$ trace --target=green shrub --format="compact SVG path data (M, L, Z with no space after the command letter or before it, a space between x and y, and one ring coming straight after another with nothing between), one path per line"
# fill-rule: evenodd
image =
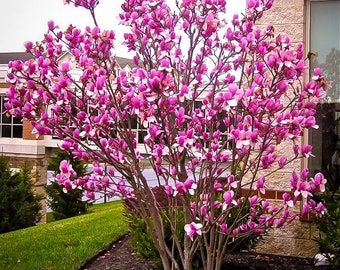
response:
M32 188L32 180L29 169L25 166L17 173L12 173L7 162L4 157L0 157L0 233L3 233L27 227L34 226L41 218L41 202L42 196L35 194Z
M144 258L150 258L155 260L158 268L162 270L162 263L158 252L156 248L153 243L152 239L151 234L144 219L139 216L136 211L133 210L132 206L135 202L131 199L124 200L125 210L125 216L127 219L130 231L132 238L131 244L136 250L137 256ZM179 224L180 224L176 234L181 239L183 239L184 233L183 229L184 225L183 214L180 208L175 218ZM168 246L170 247L172 243L172 233L170 228L170 224L164 219L165 240ZM167 210L164 210L163 214L167 214ZM194 261L195 264L199 264L199 261ZM193 269L199 269L197 266Z
M157 259L159 256L157 250L154 245L149 231L146 225L145 221L136 214L135 214L131 212L130 213L125 215L128 217L128 222L130 229L130 230L132 237L132 244L136 249L136 251L137 255L143 258L150 258Z
M136 249L137 255L143 258L151 258L155 260L160 269L162 264L160 258L159 254L156 248L153 243L152 239L151 234L144 219L140 217L136 210L138 204L135 199L130 198L124 200L125 212L125 216L126 216L132 237L131 243ZM164 187L154 187L152 190L160 207L164 208L163 212L166 216L167 212L166 207L168 203L167 196L164 191ZM171 243L172 233L170 228L170 224L163 218L164 223L165 237L167 243L170 247ZM176 217L177 223L182 223L183 226L178 231L177 236L181 235L182 237L184 234L184 222L179 219L183 219L183 215L180 210L178 212L181 217ZM183 237L179 238L183 240Z
M340 268L340 188L336 191L331 191L327 190L326 192L319 196L324 203L327 209L327 212L324 217L317 220L317 224L319 231L319 238L315 239L319 246L320 252L325 254L328 260L335 270Z
M50 185L46 186L45 190L48 197L47 202L48 206L52 209L54 218L56 220L72 217L77 215L86 213L88 205L88 201L82 201L83 191L78 189L69 190L66 194L63 189L63 186L59 185L55 180ZM78 176L82 176L86 174L86 165L77 158L63 150L56 150L56 157L50 159L48 167L54 172L54 176L60 172L59 165L62 160L69 160L73 168L76 172Z

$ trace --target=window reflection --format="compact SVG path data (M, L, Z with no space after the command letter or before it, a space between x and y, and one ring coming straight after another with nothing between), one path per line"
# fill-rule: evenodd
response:
M340 103L325 103L321 104L318 104L317 109L317 116L316 116L319 129L309 131L309 140L313 147L313 152L316 156L313 158L309 159L309 168L315 173L320 171L328 178L328 186L333 189L340 187L340 116Z
M310 58L311 74L315 67L320 67L323 71L323 73L331 87L327 92L327 96L323 103L317 106L317 112L316 116L319 130L309 130L309 143L313 145L314 158L309 159L309 169L315 173L319 171L323 172L328 180L328 186L332 189L340 188L340 1L311 1L310 20L310 50L312 57Z

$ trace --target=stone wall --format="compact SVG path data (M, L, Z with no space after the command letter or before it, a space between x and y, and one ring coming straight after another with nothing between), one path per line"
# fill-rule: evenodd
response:
M276 0L270 10L266 12L257 25L261 27L265 27L269 24L274 26L275 32L276 34L280 34L284 36L289 36L291 41L294 43L304 43L304 36L305 24L304 26L305 18L305 11L304 0Z
M312 213L305 216L301 216L301 209L303 201L302 197L300 197L297 202L295 207L290 211L298 216L295 220L281 228L272 228L264 237L264 241L259 244L254 250L259 253L308 258L313 258L318 252L318 248L314 239L318 237L318 232L316 225L313 221L315 217ZM267 200L278 207L282 206L283 202L282 198L284 193L290 191L276 190L266 190L265 195L256 190L253 190L250 196L257 195L257 196ZM244 196L250 191L246 189L242 189L242 195Z
M47 161L45 157L37 158L33 158L13 156L5 156L8 161L11 168L21 169L25 164L31 169L32 180L36 194L43 194L43 199L41 200L42 208L41 212L42 216L40 223L46 223L46 199L44 189L45 184L46 186L47 172Z
M318 231L314 222L306 221L300 218L296 218L293 222L281 228L273 228L264 238L264 240L255 250L260 253L279 255L299 257L306 258L313 258L318 252L318 247L313 239L318 238ZM300 206L301 202L298 202L295 211L296 214L300 214ZM283 203L277 200L276 203Z
M271 254L302 257L314 257L318 250L316 243L313 239L319 235L315 224L309 220L299 217L290 224L282 228L275 228L270 231L268 235L264 237L264 242L259 245L256 249L257 252ZM265 13L258 24L259 27L265 27L269 24L273 25L275 31L275 35L289 36L292 44L304 43L306 38L305 31L305 0L276 0L271 10ZM290 165L290 167L273 175L268 181L269 188L288 192L290 188L289 177L293 170L300 170L304 163L299 161ZM278 204L282 203L282 195L275 198L269 198L274 202ZM295 213L300 215L302 201L300 201L295 208ZM285 153L285 147L281 147L282 153ZM281 191L277 193L281 195Z

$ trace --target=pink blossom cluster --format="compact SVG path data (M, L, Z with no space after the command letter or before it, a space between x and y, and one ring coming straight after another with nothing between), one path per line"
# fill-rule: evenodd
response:
M73 182L72 179L76 178L77 174L76 173L73 169L72 166L69 161L65 160L62 160L59 167L60 171L60 173L56 175L56 179L59 184L64 186L64 190L66 193L68 189L73 189L76 187Z
M64 4L68 4L73 3L76 7L79 6L89 9L93 9L99 4L99 0L64 0Z
M189 178L184 182L177 182L174 184L165 186L165 193L170 196L176 196L177 194L182 195L186 193L187 191L190 195L194 195L194 192L197 187L197 184L195 184L193 179Z

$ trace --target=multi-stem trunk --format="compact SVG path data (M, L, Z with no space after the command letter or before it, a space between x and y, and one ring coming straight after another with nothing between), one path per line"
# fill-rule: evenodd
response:
M149 228L152 238L154 244L159 253L159 255L161 259L163 267L164 270L171 270L170 256L168 254L167 247L165 242L164 231L161 217L157 207L156 206L149 202L153 200L149 197L145 196L146 198L145 203L146 201L145 206L149 211L148 211L150 215L151 220L147 217L143 219L146 221Z

